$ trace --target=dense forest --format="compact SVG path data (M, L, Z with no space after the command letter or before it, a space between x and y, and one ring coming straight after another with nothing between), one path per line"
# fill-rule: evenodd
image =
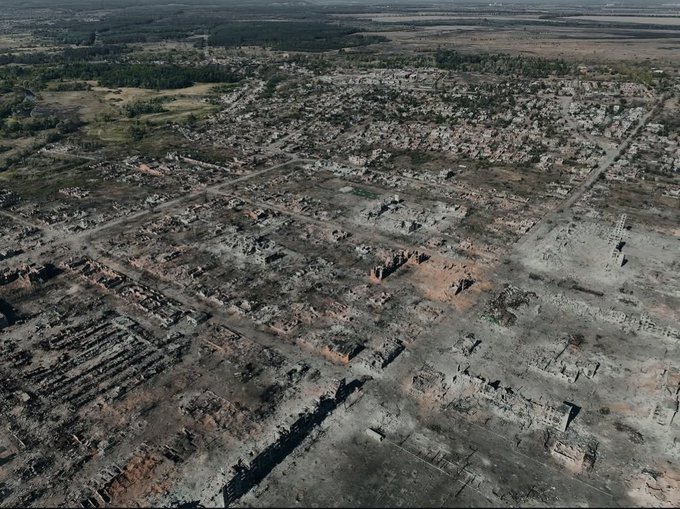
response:
M106 45L154 41L183 38L191 34L191 30L199 25L195 23L185 22L173 17L159 17L148 10L143 13L109 16L99 21L82 22L77 20L64 21L49 28L39 31L37 35L51 39L61 44L92 45L97 41Z
M363 44L375 38L355 35L359 30L324 22L328 14L328 8L309 5L298 8L283 4L273 6L270 2L259 5L250 3L242 5L230 0L228 6L193 5L189 8L180 4L160 5L142 5L112 13L97 20L84 21L74 18L60 21L36 31L36 35L63 44L74 44L78 45L140 43L184 39L191 36L213 33L216 38L214 44L231 46L243 44L291 46L298 37L304 48L312 47L315 40L331 49L347 46ZM286 19L298 21L260 21L264 19ZM245 42L240 42L243 35Z
M386 41L385 37L377 36L367 36L359 34L356 28L321 22L281 22L260 21L256 22L235 22L221 25L210 34L209 45L231 47L260 45L277 50L292 51L323 51L339 49L345 47L354 47Z

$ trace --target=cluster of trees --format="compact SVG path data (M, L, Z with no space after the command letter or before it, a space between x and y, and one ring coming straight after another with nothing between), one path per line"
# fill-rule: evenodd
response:
M83 124L78 118L72 117L61 118L55 115L31 116L35 106L35 100L31 92L20 88L16 88L10 92L3 94L0 100L0 138L10 139L33 135L39 132L56 128L55 135L62 136L74 132Z
M299 66L306 68L318 75L328 72L335 67L335 62L330 60L323 55L313 54L304 54L300 53L290 56L289 62L294 63Z
M345 47L354 47L386 41L385 37L375 36L362 36L356 28L321 22L279 22L257 21L243 21L223 24L212 31L209 41L210 45L230 47L249 46L263 46L278 50L291 51L306 51L311 52L333 50Z
M0 100L0 123L11 117L16 115L25 116L29 115L35 104L27 96L26 92L19 89L4 94Z
M107 45L95 46L89 47L65 48L61 56L61 61L70 62L74 62L84 60L90 60L122 55L131 52L132 48L123 44L111 44Z
M77 131L84 123L76 118L61 118L55 115L48 116L32 117L21 117L13 116L4 118L2 126L0 129L0 136L7 138L13 138L30 135L43 131L56 128L58 134L62 136Z
M72 133L77 131L81 126L86 125L83 121L78 118L62 118L56 126L57 130L60 135L64 135Z
M40 78L40 73L35 67L17 66L0 66L0 94L10 93L19 86L33 90L37 90L42 88L42 81Z
M573 71L572 66L563 60L551 60L534 57L514 56L503 54L468 54L460 53L454 50L446 50L438 49L435 54L435 61L438 68L467 72L487 72L504 75L515 75L536 78L546 77L552 75L570 75Z
M185 88L197 83L235 83L241 80L241 75L226 67L217 65L200 66L196 67L167 64L161 65L150 63L129 63L78 62L51 66L0 66L0 94L12 92L17 86L36 91L45 90L49 81L78 80L96 80L101 86L112 87L135 87L159 90L164 89ZM79 90L87 88L87 84L72 84L65 83L56 85L56 90Z
M46 30L39 30L35 33L40 37L44 37L49 38L60 44L71 44L79 46L92 46L96 41L97 35L95 31L85 29L81 25L81 29L74 29L72 30L51 28Z
M129 138L133 141L141 141L147 135L147 131L146 127L142 124L138 122L128 127L128 134Z
M155 113L160 113L168 111L163 106L163 104L168 98L158 97L147 101L140 101L127 104L123 108L125 115L129 118L133 118L144 114Z
M0 99L0 139L11 139L33 134L41 131L54 128L60 125L60 119L55 116L49 116L31 117L31 113L34 109L35 103L34 99L31 93L20 88L15 89L2 95Z
M37 132L57 127L60 121L56 116L48 116L44 117L32 118L30 117L22 119L11 117L5 119L3 127L0 130L0 134L4 137L10 138L22 136L31 135Z
M56 61L57 57L61 55L61 53L49 53L42 52L38 53L21 53L17 54L11 53L0 54L0 65L16 64L33 65L48 63Z
M279 84L284 82L286 80L286 76L281 74L273 74L266 82L263 90L262 97L268 98L273 96Z

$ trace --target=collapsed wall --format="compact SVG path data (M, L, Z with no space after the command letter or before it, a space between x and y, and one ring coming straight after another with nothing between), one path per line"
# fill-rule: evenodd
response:
M364 380L354 380L347 385L344 379L337 383L329 393L323 395L313 408L302 414L288 429L281 432L278 438L250 461L246 463L242 460L232 467L235 472L232 478L223 488L224 506L228 507L265 479L267 475L300 445L307 438L314 428L321 424L348 396L363 385Z
M386 257L382 264L374 266L370 272L370 277L373 282L379 282L394 272L407 263L418 265L429 259L429 256L419 251L402 250Z

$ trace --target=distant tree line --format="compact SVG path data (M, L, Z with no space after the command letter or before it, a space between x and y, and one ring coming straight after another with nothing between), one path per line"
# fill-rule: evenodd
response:
M48 52L30 53L10 53L0 54L0 65L17 64L32 65L47 64L66 63L84 61L115 56L131 52L131 48L125 45L109 45L105 46L96 46L88 47L68 48L60 52L46 53Z
M541 78L553 75L558 75L562 76L572 74L573 66L561 59L544 59L535 57L515 56L504 54L467 54L452 50L446 50L438 49L435 54L435 61L438 68L467 72L485 72L503 75L516 75L534 78Z
M235 82L240 79L237 74L222 66L214 65L196 67L173 65L165 65L130 63L76 63L50 68L43 73L43 79L64 79L97 80L101 86L110 87L133 87L151 89L166 89L185 88L197 83L228 83Z
M80 81L74 82L59 82L50 87L50 90L61 92L67 92L82 91L91 90L90 84Z
M37 35L51 39L56 42L63 44L72 44L86 46L91 46L97 41L107 44L116 44L142 42L151 42L160 40L185 38L191 33L187 23L179 19L169 19L160 17L150 11L146 13L109 16L99 21L83 22L79 20L64 20L48 28L38 31Z

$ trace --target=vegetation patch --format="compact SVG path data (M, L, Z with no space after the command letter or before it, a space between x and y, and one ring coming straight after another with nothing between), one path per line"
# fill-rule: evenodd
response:
M173 97L156 97L146 101L138 101L125 105L123 109L126 117L133 118L144 114L168 112L168 110L163 107L163 103L173 100Z
M372 200L376 199L380 196L379 195L371 191L361 188L353 188L351 192L352 194L366 199L370 199Z
M239 77L229 69L217 65L199 66L195 67L174 65L132 64L119 63L115 64L106 63L86 64L81 63L54 68L47 72L45 77L54 79L61 78L67 78L85 80L97 80L101 86L110 87L133 87L151 89L173 89L190 87L196 83L226 83L239 81Z

